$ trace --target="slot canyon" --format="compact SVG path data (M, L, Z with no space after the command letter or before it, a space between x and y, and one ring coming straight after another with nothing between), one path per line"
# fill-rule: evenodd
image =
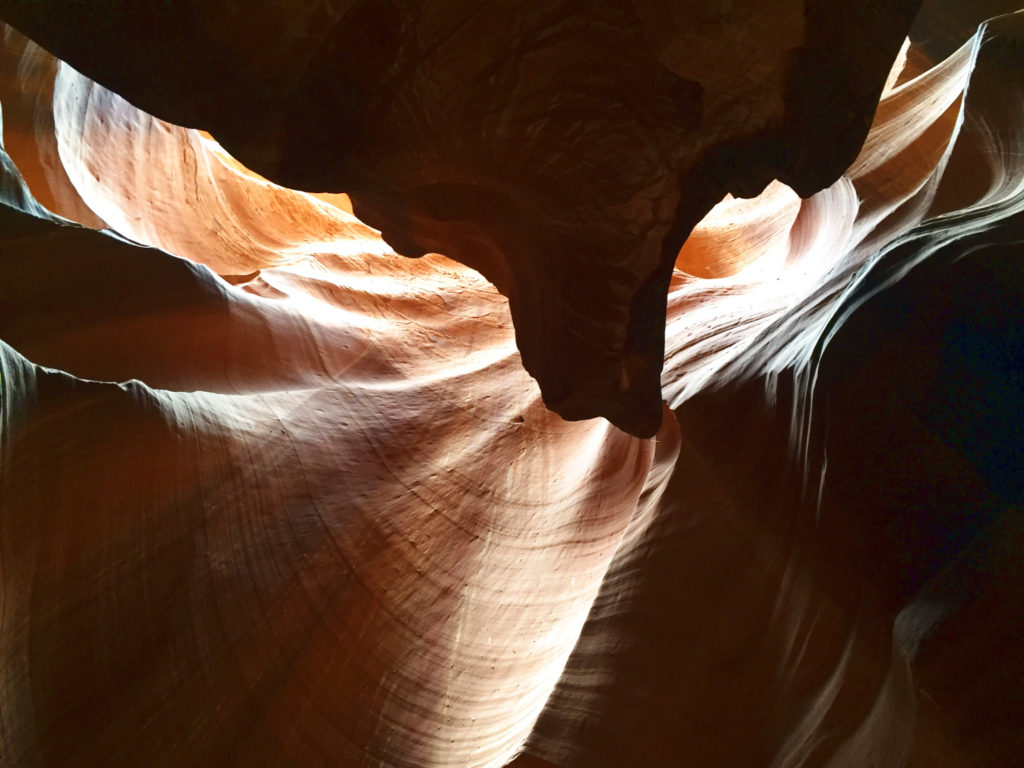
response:
M997 0L0 0L0 768L1014 768L1024 765L1024 11Z

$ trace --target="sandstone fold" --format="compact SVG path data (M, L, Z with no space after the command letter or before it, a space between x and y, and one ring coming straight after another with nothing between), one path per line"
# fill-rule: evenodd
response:
M606 767L788 768L1013 766L1024 751L1022 503L1024 324L1024 15L995 18L940 62L903 40L910 9L899 3L586 3L253 4L0 2L0 13L67 62L4 27L0 84L0 764L14 768L384 766L391 768Z
M538 381L546 404L568 420L603 416L627 432L648 438L659 428L666 297L673 262L689 231L726 192L752 197L777 178L807 196L832 183L854 157L866 133L884 80L918 6L917 0L840 2L781 0L716 4L610 0L582 5L564 0L532 8L511 0L481 5L468 0L403 4L382 0L262 5L242 11L236 2L114 2L90 4L0 2L0 16L85 74L162 119L210 132L248 167L289 188L350 194L356 214L405 257L436 251L479 270L508 297L524 366Z

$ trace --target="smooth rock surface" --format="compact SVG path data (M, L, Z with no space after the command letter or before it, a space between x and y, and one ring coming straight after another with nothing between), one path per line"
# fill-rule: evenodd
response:
M439 252L479 270L508 297L524 366L538 380L546 404L569 420L603 416L627 432L649 438L661 423L660 373L664 354L665 302L673 262L689 231L727 191L751 197L776 178L806 196L832 183L855 156L866 133L886 75L910 25L918 0L728 2L548 2L536 7L511 0L493 3L441 0L403 5L385 0L261 4L243 11L236 2L26 2L3 0L0 16L82 71L163 120L209 131L248 167L288 187L350 194L357 214L403 256Z
M931 68L915 47L891 74L865 144L837 181L805 200L780 181L752 201L723 200L697 226L669 276L661 428L653 440L633 438L599 419L567 423L549 410L520 360L508 301L475 270L438 254L407 260L351 212L347 198L285 189L248 170L205 133L162 122L10 32L4 32L3 137L19 160L0 155L0 765L53 766L592 766L1013 768L1024 751L1021 534L1023 430L1024 28L1020 15L993 20L953 56Z

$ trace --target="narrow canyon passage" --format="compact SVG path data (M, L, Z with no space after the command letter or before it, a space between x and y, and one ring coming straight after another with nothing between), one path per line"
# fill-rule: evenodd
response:
M999 15L965 33L956 3L927 3L908 42L915 2L722 4L596 2L590 7L367 2L271 4L243 15L233 2L119 5L116 11L51 2L0 4L0 339L0 764L7 766L461 766L1014 767L1024 752L1024 488L1021 465L1024 442L1024 14Z

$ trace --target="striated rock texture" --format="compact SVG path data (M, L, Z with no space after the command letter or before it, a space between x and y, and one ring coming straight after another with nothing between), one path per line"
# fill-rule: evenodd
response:
M604 416L624 430L648 438L659 428L666 292L674 260L688 232L727 191L751 197L776 178L806 197L833 182L851 162L864 138L890 65L909 27L918 0L663 2L655 0L527 3L438 0L405 4L384 0L291 3L183 2L108 0L98 3L0 1L0 16L89 76L161 119L209 131L244 165L287 187L350 194L356 214L406 257L437 251L480 270L508 297L524 366L539 382L546 404L567 419Z
M1024 573L1022 569L1024 330L1024 15L996 18L946 60L931 67L917 46L877 81L886 85L865 143L833 171L834 154L792 155L784 146L814 147L804 113L765 108L756 77L731 107L782 121L785 131L694 158L694 168L736 168L678 193L710 208L669 264L658 433L652 440L629 435L600 419L566 421L545 407L541 389L524 368L526 349L505 239L532 238L531 222L444 218L467 203L451 190L398 185L376 166L373 191L315 195L269 182L268 140L253 127L245 166L207 133L162 121L6 28L2 34L0 186L0 764L19 768L107 766L669 766L782 768L1015 766L1024 752ZM222 71L233 68L239 121L277 108L269 84L262 102L246 88L301 65L254 55L319 19L270 3L240 17L224 5L165 7L194 39L222 35L206 88L185 99L188 72L205 62L164 41L114 32L165 6L107 2L67 6L141 64L118 73L173 107L230 115ZM724 36L721 63L657 4L636 3L634 16L667 72L697 49L704 76L727 83L736 48L753 52L760 27ZM586 150L523 144L519 165L484 166L511 175L574 157L600 200L632 165L622 158L586 166ZM781 2L770 17L735 2L720 6L804 41L815 23L844 36L886 9L859 3L842 24L811 12L795 27ZM331 175L366 162L376 141L418 128L381 120L349 159L306 137L288 151L321 158L288 171ZM523 61L594 34L625 36L609 62L632 56L626 24L590 27L611 5L590 4ZM494 8L486 6L449 36L459 43L434 63L471 74L474 57L497 56L478 26ZM436 253L407 259L355 214L424 239L483 269L512 300L471 267ZM601 290L622 287L598 269L577 274L599 318ZM580 231L632 222L633 201L611 219L580 213ZM853 112L816 112L825 142ZM809 91L846 76L824 59ZM49 27L32 2L0 5ZM374 5L351 18L371 27L389 16ZM628 83L642 101L660 88L658 79ZM368 63L371 38L348 41ZM169 76L147 80L159 54ZM652 136L673 130L651 113ZM323 82L295 100L332 92ZM562 77L538 64L531 78Z

